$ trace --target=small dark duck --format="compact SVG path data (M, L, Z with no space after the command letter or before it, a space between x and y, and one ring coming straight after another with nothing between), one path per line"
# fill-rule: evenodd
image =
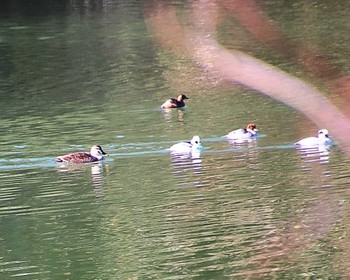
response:
M57 157L56 160L57 162L74 163L80 164L81 163L89 163L103 160L104 156L108 156L108 154L104 152L100 145L95 145L91 147L90 153L86 152L80 152L72 153Z
M186 95L182 94L180 95L179 95L177 99L173 98L171 98L165 101L161 106L161 108L165 109L176 108L181 108L185 106L185 102L184 101L185 99L189 99Z

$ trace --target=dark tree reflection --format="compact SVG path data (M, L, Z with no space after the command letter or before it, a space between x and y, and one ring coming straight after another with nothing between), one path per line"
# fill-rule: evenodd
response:
M57 15L61 13L69 12L73 12L78 13L81 15L87 14L90 12L100 12L107 11L111 8L120 4L121 1L113 0L46 0L35 0L31 1L21 0L4 0L0 2L0 14L4 16L14 14L21 16L38 16Z

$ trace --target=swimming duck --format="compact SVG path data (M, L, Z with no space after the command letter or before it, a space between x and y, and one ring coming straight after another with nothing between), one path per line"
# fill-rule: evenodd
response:
M226 138L234 140L237 139L248 139L250 138L258 135L258 129L257 129L255 124L253 123L249 123L246 128L241 129L237 129L233 131L232 131L225 136Z
M302 139L295 143L294 144L298 146L305 147L313 147L321 145L329 145L333 142L332 141L329 137L329 134L327 129L322 129L318 131L318 137L309 137Z
M72 153L57 157L56 160L57 162L76 163L89 163L103 160L105 158L102 156L108 156L108 154L104 152L100 145L95 145L91 147L90 153L86 152L80 152Z
M189 153L201 150L202 148L202 146L201 141L199 136L194 136L190 141L186 142L182 142L172 145L169 149L171 153Z
M173 98L171 98L165 101L161 106L161 108L165 109L174 108L180 108L185 106L185 102L184 101L185 99L189 99L186 95L182 94L178 96L177 99Z

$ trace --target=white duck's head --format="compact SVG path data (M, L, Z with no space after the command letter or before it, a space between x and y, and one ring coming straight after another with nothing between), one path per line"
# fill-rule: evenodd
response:
M194 148L198 149L202 148L202 146L201 141L199 136L194 136L191 140L190 142L192 146L192 148Z
M332 140L329 136L328 130L326 129L322 129L318 131L318 139L320 144L324 145L328 145L332 144Z
M95 145L91 147L90 154L95 157L102 160L103 156L108 156L108 154L104 152L101 146L99 145Z
M321 139L329 138L329 133L327 129L322 129L318 131L318 138Z

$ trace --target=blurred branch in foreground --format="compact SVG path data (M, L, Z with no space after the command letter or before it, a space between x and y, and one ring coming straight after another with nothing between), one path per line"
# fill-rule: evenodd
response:
M237 50L226 50L215 40L216 28L218 21L218 4L213 0L201 0L193 2L187 20L192 23L191 27L181 25L177 19L175 7L167 3L151 2L146 6L146 18L151 31L154 37L160 44L174 52L186 55L208 72L226 81L237 83L273 98L301 112L320 128L327 128L346 153L350 156L350 120L344 115L350 113L349 111L341 111L333 104L318 90L313 86L299 79L288 74L273 66ZM293 49L293 43L278 32L278 28L270 24L268 18L261 13L254 1L241 1L224 1L223 5L229 8L248 28L259 39L279 52L283 51L275 43L279 40L286 40L288 46ZM306 69L316 76L323 77L327 72L332 73L331 77L337 76L333 66L326 71L323 66L327 64L324 57L320 57L310 46L298 52L298 60L306 54L309 58L305 63ZM258 24L257 29L263 29L274 39L270 41L264 38L261 33L254 30L254 19ZM342 79L332 80L342 91L346 90L344 83L338 84ZM342 102L348 105L349 99L344 97ZM237 7L245 10L237 12ZM346 84L347 79L343 78ZM334 92L338 88L333 88ZM246 15L245 19L242 15Z

